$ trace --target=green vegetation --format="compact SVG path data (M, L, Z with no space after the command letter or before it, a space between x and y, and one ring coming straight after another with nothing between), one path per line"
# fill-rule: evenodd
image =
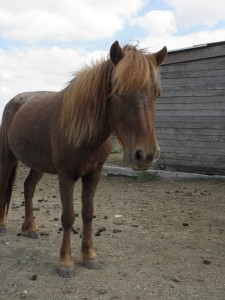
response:
M114 154L122 154L123 153L123 149L119 148L115 148L111 150L111 153Z
M143 183L155 180L158 178L158 174L155 172L156 173L143 172L141 173L139 173L141 174L135 177L134 176L134 180L138 182Z

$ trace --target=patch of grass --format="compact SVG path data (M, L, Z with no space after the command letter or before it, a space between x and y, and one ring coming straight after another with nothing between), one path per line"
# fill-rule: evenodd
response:
M123 150L119 148L115 148L111 150L111 154L122 154L123 152Z
M157 173L142 172L142 173L134 178L134 180L140 183L150 182L151 181L155 180L159 177Z

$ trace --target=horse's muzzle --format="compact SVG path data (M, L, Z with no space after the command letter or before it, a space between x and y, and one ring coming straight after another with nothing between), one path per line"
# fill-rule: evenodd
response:
M132 168L136 170L146 170L150 168L158 159L160 155L160 149L159 146L155 152L147 153L146 153L141 149L137 149L133 152L132 157L132 158L130 161Z

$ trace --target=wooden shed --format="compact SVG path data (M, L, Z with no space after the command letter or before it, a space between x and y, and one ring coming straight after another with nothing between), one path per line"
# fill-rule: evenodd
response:
M161 150L161 155L157 167L162 169L210 174L221 174L225 175L225 42L208 44L195 46L191 48L178 50L169 52L165 62L160 69L162 89L162 94L157 103L156 122L156 131L158 140Z

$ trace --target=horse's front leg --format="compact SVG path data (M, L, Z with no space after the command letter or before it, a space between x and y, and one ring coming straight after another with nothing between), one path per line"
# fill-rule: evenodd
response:
M95 192L101 173L101 166L99 169L82 177L82 211L83 227L82 240L81 253L84 266L88 268L95 269L98 267L96 260L96 254L93 248L92 233L93 206L93 200Z
M65 277L74 277L74 264L73 260L71 256L71 249L70 240L71 228L74 222L75 218L73 203L73 191L75 182L73 178L69 178L61 176L59 176L59 182L60 192L62 204L62 211L61 220L63 228L63 238L61 246L59 259L58 264L58 272L60 276Z

